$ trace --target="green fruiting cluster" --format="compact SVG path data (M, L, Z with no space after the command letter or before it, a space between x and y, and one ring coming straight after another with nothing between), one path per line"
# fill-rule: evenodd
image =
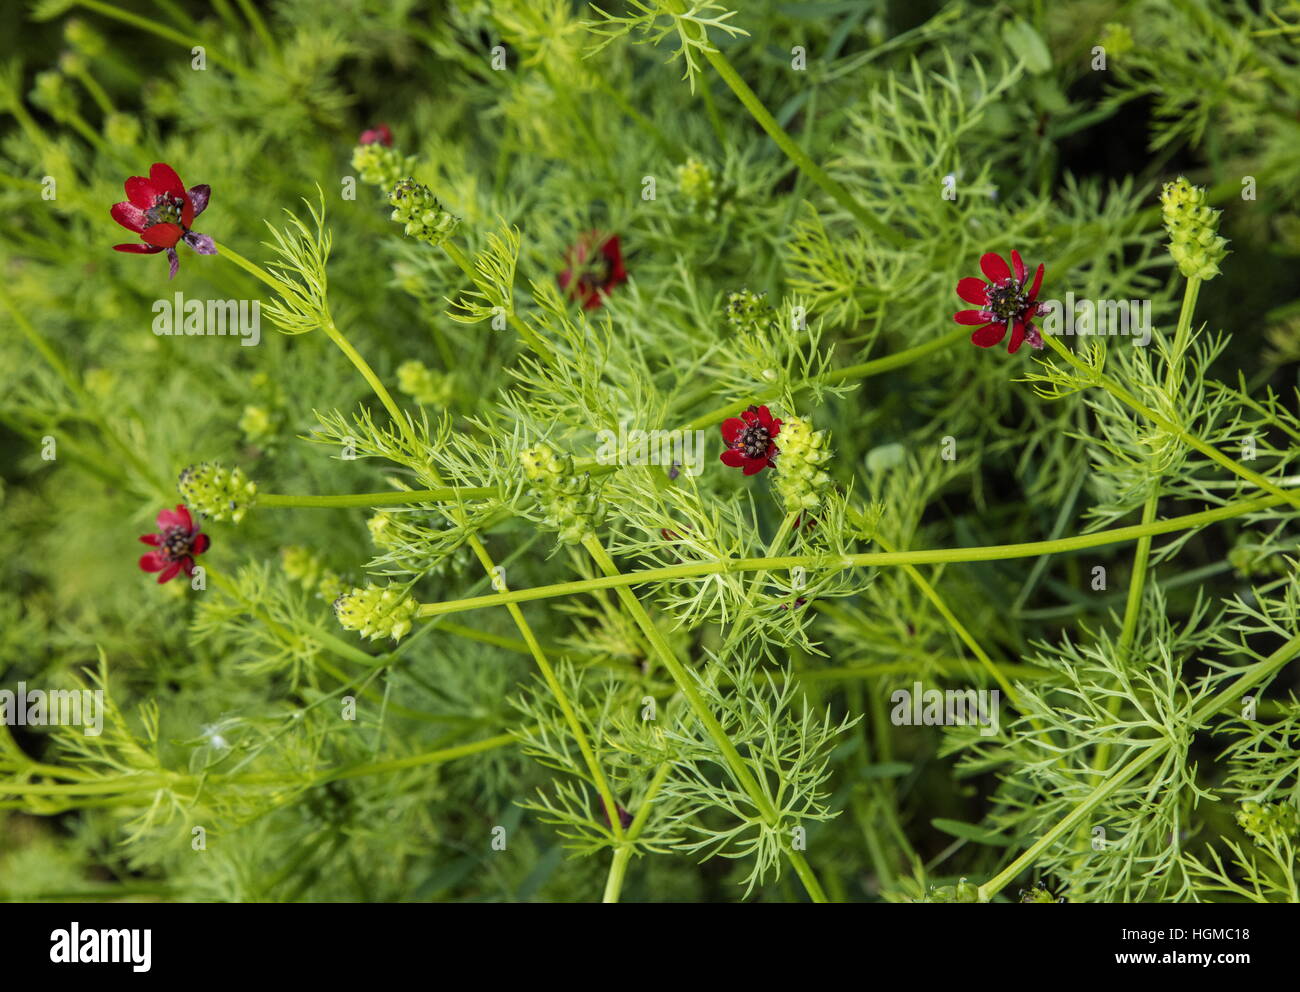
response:
M521 452L520 459L526 476L534 486L532 494L542 508L546 523L558 531L561 540L567 543L578 543L593 533L601 514L601 507L591 483L590 473L576 475L571 456L558 454L548 445L540 445Z
M683 164L676 168L676 176L678 189L695 212L705 214L711 213L716 203L717 195L717 186L713 172L707 164L692 156Z
M141 137L141 126L138 116L114 112L106 115L103 122L103 130L105 138L113 145L130 147L136 145Z
M398 150L378 142L359 145L353 151L352 166L357 172L362 182L387 190L392 188L413 170L416 161L414 156L405 156Z
M727 298L726 313L729 324L738 331L749 332L759 332L769 328L776 318L776 313L772 306L767 302L766 293L755 293L746 288L730 293Z
M200 463L186 468L179 476L178 489L182 497L189 506L204 516L217 521L229 519L238 524L256 501L256 484L247 478L239 468L227 469L215 463Z
M394 208L390 219L404 225L404 234L438 247L449 238L459 223L459 219L447 211L428 187L408 178L397 182L388 194L389 202Z
M1059 899L1054 897L1044 884L1040 882L1028 889L1021 892L1020 903L1054 903L1065 902L1064 896Z
M1205 188L1192 186L1184 177L1164 184L1161 195L1161 204L1165 227L1171 238L1169 250L1184 277L1208 280L1219 274L1219 264L1227 254L1227 240L1217 235L1221 212L1208 206Z
M316 586L323 570L323 563L311 550L301 546L288 546L281 549L281 566L286 577L309 588Z
M963 878L955 885L932 888L929 895L925 901L935 903L980 903L977 887Z
M814 510L821 505L825 488L830 482L830 476L821 468L832 456L826 431L814 432L809 421L798 417L791 417L782 421L777 441L779 447L775 485L787 511Z
M1253 801L1241 802L1236 818L1239 825L1259 845L1277 844L1288 838L1294 837L1300 829L1300 818L1294 806L1284 803L1261 803Z
M393 525L393 515L385 511L381 511L376 513L367 520L367 526L374 544L379 548L388 549L394 547L398 542Z
M433 371L418 360L413 359L403 362L397 369L398 385L400 390L422 405L432 405L445 406L452 400L454 393L452 376Z
M396 587L380 587L369 585L364 588L354 588L338 597L334 602L335 613L340 623L345 629L357 631L363 636L372 640L389 637L396 641L409 632L417 606L416 601Z

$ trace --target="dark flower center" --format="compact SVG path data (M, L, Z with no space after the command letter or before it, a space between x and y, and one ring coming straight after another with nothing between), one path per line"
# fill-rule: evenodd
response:
M160 194L155 198L153 206L146 211L145 216L150 226L162 223L168 223L181 226L182 213L184 202L181 198L173 194Z
M583 273L581 281L592 287L603 288L607 285L612 275L612 265L610 260L603 252L599 252L593 257L582 264Z
M1012 280L1008 280L988 290L988 302L985 309L1003 321L1018 317L1028 305L1028 296L1022 284Z
M177 561L191 555L195 533L181 526L172 526L162 532L162 541L160 548L164 556L171 561Z
M771 436L769 430L760 423L748 425L738 434L733 446L748 458L757 459L766 456L771 446Z

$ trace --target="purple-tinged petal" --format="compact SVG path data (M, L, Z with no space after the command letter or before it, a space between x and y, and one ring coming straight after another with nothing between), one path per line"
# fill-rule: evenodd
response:
M193 249L196 253L204 255L217 255L217 249L214 241L210 236L191 231L184 234L182 240Z
M142 209L128 202L124 201L113 205L110 211L111 217L122 226L135 233L141 233L147 225L145 213Z
M179 257L174 247L166 249L169 261L169 279L173 279L178 272L179 264Z
M193 187L188 190L188 196L193 206L194 217L199 216L204 210L208 204L210 197L211 190L209 184L200 184Z

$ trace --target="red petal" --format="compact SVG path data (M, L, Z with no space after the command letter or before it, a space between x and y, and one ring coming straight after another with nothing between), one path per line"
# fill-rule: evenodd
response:
M982 280L975 277L967 277L961 279L957 285L956 290L957 295L964 301L979 306L986 305L988 301L988 284Z
M192 553L197 555L206 551L210 545L210 539L208 535L200 533L195 536L192 542L191 549Z
M1011 274L1006 262L998 255L994 253L986 253L981 258L981 268L987 278L992 282L996 284L1009 279Z
M175 509L164 509L157 515L157 524L160 529L165 529L169 527L181 527L187 530L193 530L192 518L183 504L178 504Z
M744 466L743 473L746 477L757 473L767 466L769 463L767 459L752 459Z
M1025 326L1023 321L1017 321L1012 331L1011 338L1008 344L1008 353L1015 354L1021 346L1025 337Z
M770 438L771 437L775 437L779 435L781 426L783 422L781 419L774 418L768 428Z
M969 325L977 325L986 323L989 319L987 312L983 311L969 310L963 310L954 314L954 321L960 324Z
M723 421L721 428L721 433L725 442L730 445L746 426L746 422L738 418L733 417Z
M181 567L181 561L171 563L159 576L158 583L160 584L165 583L177 575Z
M195 564L192 557L187 556L181 560L181 565L187 577L192 575L194 570Z
M1037 269L1028 298L1028 302L1034 302L1040 289L1044 274L1045 269L1044 264L1040 263Z
M164 163L155 163L150 169L150 181L158 192L170 193L179 196L185 196L186 192L182 182L173 168Z
M145 228L147 223L144 212L141 208L127 202L120 202L113 205L110 211L111 217L122 226L135 233L141 233Z
M1011 256L1015 274L1016 281L1020 283L1024 283L1026 272L1024 264L1017 250L1013 249L1011 252Z
M729 448L721 454L720 460L730 467L739 467L745 464L747 460L741 452L735 449Z
M113 246L116 251L127 253L154 254L163 251L161 247L140 243L132 243Z
M125 192L130 203L143 209L151 207L157 195L157 191L152 183L144 177L134 176L128 178L124 184Z
M163 537L157 533L153 534L142 535L139 539L142 543L154 546L160 546Z
M193 222L195 214L195 208L186 192L182 205L181 226L188 231Z
M150 552L140 557L139 562L139 567L146 572L157 572L162 570L166 566L166 562L162 555L158 552Z
M171 248L179 241L183 233L182 229L176 225L167 223L153 225L142 232L141 237L147 242L160 248Z
M991 347L1002 341L1006 334L1006 325L1001 323L994 323L978 329L971 336L971 342L980 347Z

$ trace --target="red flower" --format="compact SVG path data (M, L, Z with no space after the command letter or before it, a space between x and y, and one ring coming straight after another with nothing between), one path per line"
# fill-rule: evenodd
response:
M391 147L393 143L392 133L387 124L381 123L372 128L362 132L359 139L359 144L364 145L375 143L379 143L387 147Z
M162 510L157 517L158 533L142 535L139 540L160 549L141 556L139 563L140 568L147 572L161 572L157 582L161 584L170 580L183 570L187 576L192 575L194 568L194 556L206 551L210 543L208 536L202 533L184 505L177 505L175 510Z
M211 237L189 230L193 220L207 207L211 188L204 183L186 190L176 172L166 163L154 163L147 178L134 176L127 179L124 186L128 200L113 205L110 216L122 226L140 235L143 244L115 244L114 249L121 252L151 254L166 250L170 264L169 278L174 278L180 264L175 245L182 240L199 254L211 255L218 253Z
M742 467L745 475L752 475L771 465L779 450L772 439L778 436L782 421L772 417L767 406L751 406L738 418L729 418L721 424L721 433L728 448L721 454L721 461L731 467Z
M1012 249L1011 256L1015 278L1003 258L993 253L983 254L980 265L988 283L974 277L963 278L957 283L956 291L960 298L981 308L977 310L961 310L953 317L958 324L981 325L972 334L971 341L979 347L990 347L1002 342L1010 325L1012 333L1007 352L1014 354L1025 340L1038 350L1044 346L1041 335L1031 322L1034 317L1047 311L1046 305L1036 302L1044 272L1044 264L1039 264L1032 285L1026 290L1026 269L1018 252Z
M566 258L569 267L558 276L559 287L570 290L570 296L581 301L584 310L602 306L603 299L614 287L627 281L627 274L622 258L619 237L614 235L600 243L593 257L592 246L600 236L595 232L588 232L568 251Z

